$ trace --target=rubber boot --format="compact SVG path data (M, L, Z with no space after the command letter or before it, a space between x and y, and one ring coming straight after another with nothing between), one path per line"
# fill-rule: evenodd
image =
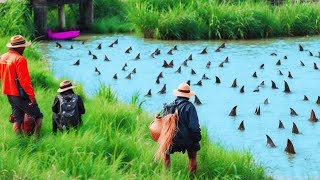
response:
M14 122L13 127L14 132L18 135L21 135L22 133L21 127L22 123L20 122Z
M166 169L169 169L170 165L170 155L169 154L165 154L163 158L164 165Z
M35 134L38 138L40 135L40 133L42 125L42 118L38 118L35 122Z
M189 163L188 166L188 170L190 174L193 173L195 173L197 170L197 158L196 160L197 152L195 151L193 152L188 152Z

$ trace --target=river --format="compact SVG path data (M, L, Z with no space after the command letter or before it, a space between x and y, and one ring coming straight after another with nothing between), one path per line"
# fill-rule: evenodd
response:
M320 166L320 142L318 138L320 130L320 124L308 121L312 108L320 118L320 109L316 102L319 95L320 71L313 68L313 63L320 65L319 53L320 49L320 37L313 37L240 41L226 41L226 47L219 52L214 52L222 43L222 41L162 41L150 40L128 35L91 35L80 37L80 40L68 41L59 41L63 48L55 48L55 41L41 43L40 50L49 61L55 77L69 79L77 83L81 83L88 94L94 95L102 84L111 86L121 101L130 102L132 96L136 93L140 93L140 99L144 101L143 109L153 112L159 111L164 103L170 102L175 99L171 91L176 88L180 82L191 80L191 89L195 91L203 105L196 106L201 126L206 127L212 141L221 144L227 148L250 151L258 163L262 164L270 175L277 179L320 179ZM292 140L296 153L295 155L287 155L284 150L288 139ZM270 136L277 148L270 148L266 146L266 133ZM175 62L173 68L162 68L163 60ZM237 117L228 116L231 109L237 105ZM293 121L297 126L301 134L295 134L291 132ZM284 93L284 79L289 85L292 93ZM210 80L202 80L202 86L193 85L202 79L204 73ZM187 58L192 54L193 60L187 62L188 67L181 65ZM160 84L156 84L156 78L161 71L164 77L160 80ZM171 56L166 53L177 44L177 49ZM244 121L245 131L239 131L238 127L241 121ZM156 93L166 84L167 90L165 94ZM150 56L158 48L162 52L154 58ZM259 92L252 92L263 80L265 85L259 88ZM130 79L124 78L136 67L136 74L132 74ZM271 89L271 79L275 82L279 89ZM290 107L297 112L298 116L290 116ZM278 129L279 119L283 122L285 129ZM234 88L230 87L236 77L238 86ZM230 63L224 63L222 68L218 66L228 57ZM152 97L144 97L150 88L152 92ZM255 110L260 105L261 115L256 115ZM220 78L221 84L215 83L215 75ZM93 60L92 55L88 55L89 49L98 59ZM206 46L208 54L199 54ZM109 47L108 46L117 39L119 43ZM80 66L72 65L80 58ZM207 61L211 61L211 68L206 68ZM305 51L299 51L299 43L303 46ZM243 84L245 93L238 92ZM140 53L140 60L134 60L138 53ZM126 71L121 71L125 63L127 63ZM181 74L174 72L181 66ZM308 97L310 101L303 101L304 95ZM131 46L131 53L124 53ZM270 104L263 104L267 97ZM288 78L288 71L292 74L293 78ZM117 72L118 80L112 79ZM191 75L191 69L195 71L196 75ZM275 65L279 59L282 65ZM255 71L258 77L251 77ZM105 55L111 60L104 61ZM95 70L95 66L100 72L100 76ZM305 66L301 66L300 60L304 62ZM264 63L264 69L258 68ZM96 48L101 43L101 49ZM279 75L279 69L284 74ZM277 57L270 54L276 53ZM87 40L82 44L83 39ZM309 51L313 53L311 57Z

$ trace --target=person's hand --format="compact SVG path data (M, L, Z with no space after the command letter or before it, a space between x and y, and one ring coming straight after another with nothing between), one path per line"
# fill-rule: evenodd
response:
M33 106L32 107L37 105L37 102L35 98L30 98L30 101L29 106Z

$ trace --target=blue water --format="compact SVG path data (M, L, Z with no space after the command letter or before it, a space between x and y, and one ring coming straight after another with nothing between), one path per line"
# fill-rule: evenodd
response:
M196 106L201 125L207 128L212 141L219 143L230 149L244 149L250 151L254 156L256 161L266 167L268 174L277 179L320 179L320 166L319 140L320 124L307 121L312 108L320 116L320 109L316 102L319 93L320 71L312 69L314 61L320 68L320 58L316 57L320 49L320 37L247 41L226 41L226 47L220 52L213 52L222 42L218 41L160 41L148 40L132 36L118 35L116 36L97 36L81 37L87 40L84 45L79 41L60 41L63 47L59 49L55 47L55 42L41 43L41 50L49 60L54 75L58 78L66 78L82 84L88 94L94 95L102 84L110 85L122 101L129 102L132 96L138 92L145 101L143 108L154 113L160 110L164 102L171 102L175 98L171 92L181 83L191 79L191 89L194 90L203 104ZM295 148L296 155L287 155L284 151L287 139L291 140ZM191 53L194 59L188 62L188 67L182 66L182 74L174 73L182 63ZM270 136L276 144L276 148L267 148L266 143L266 133ZM169 61L174 60L174 68L162 68L163 60ZM211 80L202 80L203 86L192 85L200 80L204 72ZM234 105L238 105L236 117L227 116ZM297 125L301 134L292 134L291 129L294 121ZM288 82L292 92L288 94L284 93L284 80ZM149 55L158 47L162 53L154 58ZM162 95L157 93L165 83L167 87L167 93ZM308 51L299 52L298 44L311 51L314 56L310 56ZM155 83L157 75L163 71L164 78L160 80L160 84ZM132 80L124 79L136 67L137 73L132 75ZM257 92L252 92L264 80L266 85ZM228 55L230 63L225 63L223 68L218 66ZM239 131L238 126L243 119L246 131ZM166 54L174 45L178 47L178 51L173 51L173 55ZM118 38L120 43L111 48L107 46ZM299 114L295 117L290 116L290 106ZM88 54L89 49L99 58L95 61ZM235 77L239 86L235 89L230 87ZM261 109L261 116L254 115L255 110L259 105ZM275 82L280 89L271 89L271 79ZM278 129L279 119L283 122L285 129ZM143 97L150 88L152 92L152 97ZM130 45L133 49L130 54L123 53ZM215 75L221 78L221 84L215 84ZM208 54L199 54L204 47L208 48ZM74 62L80 58L80 66L71 66ZM239 90L243 84L246 92L240 95ZM102 72L100 76L94 71L95 66ZM135 61L135 57L139 52L142 59ZM209 69L205 68L207 61L212 61ZM129 64L126 71L121 70L125 63ZM191 67L196 71L196 75L190 75ZM103 61L105 54L111 61L109 62ZM268 106L263 103L266 98L270 99ZM102 43L102 50L97 50L98 43ZM302 101L305 94L311 101ZM287 77L289 70L292 74L293 80ZM118 76L118 81L112 78L116 72ZM258 78L253 78L252 75L256 70ZM280 59L282 64L276 67L276 62ZM304 62L305 66L300 66L300 59ZM259 69L261 64L265 64L264 69ZM273 51L278 56L270 56ZM279 70L283 72L283 76L279 76ZM72 44L75 49L69 49ZM289 59L284 59L285 54Z

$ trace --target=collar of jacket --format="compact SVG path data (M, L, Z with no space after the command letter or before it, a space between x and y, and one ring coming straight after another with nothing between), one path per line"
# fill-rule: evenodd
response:
M8 52L14 54L20 55L17 51L10 49L9 48Z
M175 100L175 101L177 105L183 102L185 102L189 100L189 98L185 97L180 97L178 96Z

